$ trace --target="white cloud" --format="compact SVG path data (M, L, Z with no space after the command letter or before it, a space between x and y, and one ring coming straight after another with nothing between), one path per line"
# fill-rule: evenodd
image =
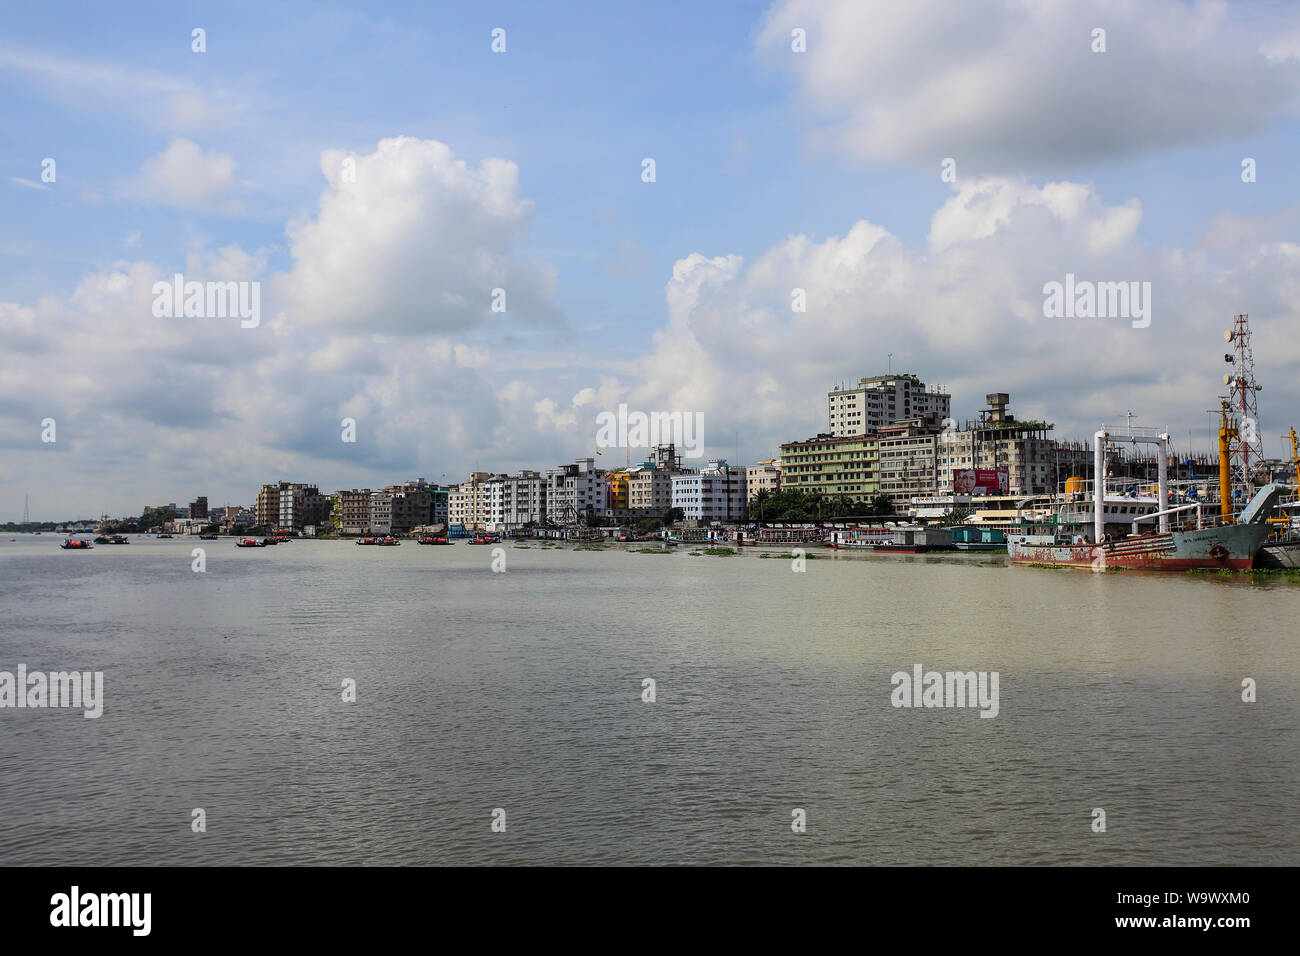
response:
M177 137L162 152L145 163L137 183L137 191L147 198L189 208L203 208L221 205L222 210L231 214L242 212L242 204L226 195L235 187L233 158L228 155L213 151L205 152L191 140Z
M1088 3L1052 3L1021 0L909 0L781 0L768 12L757 42L768 61L791 72L829 141L863 160L932 165L937 178L942 158L956 158L958 174L994 171L1020 172L1046 164L1075 163L1112 155L1137 155L1155 148L1250 135L1280 116L1295 116L1300 66L1293 43L1278 45L1275 36L1297 36L1297 12L1284 6L1252 18L1218 0L1188 4L1173 0L1094 0ZM807 30L807 53L792 53L790 35L796 26ZM1106 53L1092 52L1092 30L1106 29Z
M413 333L466 329L491 321L556 320L559 314L551 303L555 280L554 269L521 263L516 248L532 220L532 202L519 196L518 167L504 159L484 159L477 167L455 158L447 145L431 140L395 138L382 140L373 154L357 155L331 149L321 155L321 169L328 181L315 218L289 226L293 269L280 283L291 319L305 326ZM496 289L504 290L505 313L492 311Z
M1204 435L1202 408L1212 407L1221 372L1221 328L1235 311L1251 312L1268 401L1260 407L1267 428L1283 428L1282 417L1299 397L1300 348L1290 331L1300 319L1300 256L1292 243L1248 240L1212 254L1200 247L1152 251L1134 238L1142 209L1135 200L1108 206L1090 186L1073 183L1032 184L1022 179L988 179L963 183L934 215L926 245L909 249L883 228L862 220L827 240L792 235L747 264L735 256L687 255L677 262L666 292L668 322L643 358L628 400L636 407L704 412L711 453L729 455L735 431L752 459L774 453L780 441L807 437L826 428L826 391L836 383L883 372L890 351L894 370L914 371L929 383L949 386L957 417L974 416L988 391L1010 391L1015 413L1049 416L1063 437L1082 437L1122 409L1137 408L1147 424L1168 424L1182 437L1191 428ZM1043 317L1043 283L1063 280L1066 272L1093 281L1151 281L1154 318L1149 329L1135 329L1123 319L1050 320ZM791 311L793 288L806 289L807 312Z

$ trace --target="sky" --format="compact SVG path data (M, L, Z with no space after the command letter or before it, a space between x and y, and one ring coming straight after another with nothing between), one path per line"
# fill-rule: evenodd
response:
M619 408L702 415L705 456L752 464L827 428L827 389L892 368L949 390L956 421L976 417L988 392L1009 391L1014 415L1055 422L1057 438L1081 439L1133 412L1137 424L1168 428L1181 450L1206 450L1225 370L1223 332L1237 312L1250 314L1265 454L1279 457L1300 393L1300 6L1292 3L786 0L769 5L718 0L706 4L510 3L291 3L10 5L0 28L0 520L20 520L26 495L34 521L138 512L147 504L193 500L250 505L261 482L304 481L335 489L551 467L597 453L597 415ZM1150 321L1047 315L1045 286L1066 278L1149 287ZM160 309L158 283L256 283L258 319ZM602 449L605 467L643 458L638 450Z

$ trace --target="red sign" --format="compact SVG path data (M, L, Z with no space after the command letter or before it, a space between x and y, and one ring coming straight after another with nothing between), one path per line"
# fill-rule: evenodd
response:
M1007 470L976 469L954 469L953 474L954 494L962 495L977 494L994 494L1005 495L1009 493L1009 474Z

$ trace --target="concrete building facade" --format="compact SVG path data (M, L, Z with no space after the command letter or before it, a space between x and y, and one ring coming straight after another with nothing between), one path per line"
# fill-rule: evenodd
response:
M927 387L917 376L910 374L890 374L860 379L857 385L836 388L828 392L829 432L833 437L849 437L873 433L876 429L894 422L930 413L941 423L950 416L951 396L937 387Z
M878 464L878 440L874 437L863 435L839 437L823 433L810 439L782 444L779 480L781 489L802 491L829 496L845 496L852 500L867 502L879 493Z
M681 509L685 520L712 522L741 520L747 504L746 485L746 469L742 466L731 466L723 459L708 462L698 473L676 474L672 476L672 507Z

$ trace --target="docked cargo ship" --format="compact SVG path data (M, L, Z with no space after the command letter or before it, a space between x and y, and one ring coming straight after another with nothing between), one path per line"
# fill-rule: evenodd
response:
M1114 436L1119 441L1149 441L1159 446L1159 491L1155 509L1133 517L1131 534L1107 533L1107 514L1113 512L1116 496L1106 494L1105 480L1094 481L1091 510L1092 534L1088 536L1077 516L1083 514L1078 502L1060 501L1055 524L1019 526L1006 538L1011 563L1104 569L1115 568L1185 571L1199 569L1250 569L1269 532L1269 520L1282 493L1282 485L1270 484L1258 491L1234 523L1230 517L1205 519L1199 502L1169 507L1166 470L1168 435L1134 436ZM1170 514L1197 509L1196 527L1174 531L1170 526ZM1104 446L1112 437L1104 429L1095 435L1096 474L1104 474ZM1139 520L1158 519L1159 528L1137 534Z

